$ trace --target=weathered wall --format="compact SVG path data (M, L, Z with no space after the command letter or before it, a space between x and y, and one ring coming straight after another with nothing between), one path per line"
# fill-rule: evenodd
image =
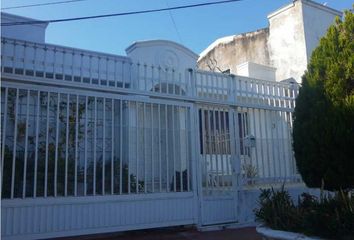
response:
M290 78L294 78L297 82L301 82L301 78L307 67L308 61L314 48L318 45L320 38L324 35L336 16L340 16L341 12L338 11L310 0L295 0L290 4L268 15L269 24L269 28L262 29L257 31L234 36L225 37L217 40L201 53L198 63L199 68L218 72L230 69L230 73L239 74L235 66L246 62L252 62L276 68L276 80L279 81Z
M276 74L276 78L278 81L292 77L301 83L301 77L307 65L306 45L305 43L304 28L302 16L302 7L300 2L296 2L273 13L268 16L270 32L268 45L270 53L271 65L277 68Z
M198 66L200 69L216 71L216 72L225 71L229 69L231 73L237 74L236 66L247 61L256 63L264 65L270 65L267 41L269 32L267 27L256 31L233 36L224 38L216 41L207 49L200 55L198 62Z

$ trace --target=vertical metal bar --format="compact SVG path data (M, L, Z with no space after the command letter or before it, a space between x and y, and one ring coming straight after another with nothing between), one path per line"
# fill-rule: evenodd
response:
M5 148L6 134L7 120L8 102L8 89L6 86L5 91L5 96L4 109L4 113L2 135L2 143L1 149L2 147L1 156L1 189L2 191L3 181L3 172L4 160L5 154L4 156ZM28 117L27 116L26 121L28 121ZM27 110L29 109L27 106ZM28 127L28 124L27 125ZM27 130L26 131L27 133Z
M255 118L256 111L253 107L252 110L253 119L252 117L253 123L253 129L255 141L254 152L255 150L255 158L257 173L259 170L259 161L258 154L257 141L257 137L256 120L256 116Z
M271 169L270 164L271 164L270 160L271 162L270 155L270 149L269 142L270 140L268 136L268 130L269 126L268 121L267 110L264 110L265 124L265 132L266 138L267 154L267 159L268 165L267 163L268 168L268 172L269 176L267 177L271 177Z
M280 118L281 130L281 134L280 132L281 136L280 140L282 147L282 158L284 162L284 176L287 177L287 169L288 171L287 161L285 153L285 145L284 128L284 122L283 111L278 112L280 113Z
M132 78L132 72L133 70L132 69L133 63L130 63L129 66L129 81L132 86L132 81L133 83Z
M295 172L293 166L292 159L291 154L292 156L292 148L290 138L291 140L290 125L290 116L287 115L291 114L289 112L285 112L284 115L285 115L284 117L286 129L286 137L288 141L287 140L288 153L289 159L288 157L290 168L291 168L290 172L291 176Z
M109 63L109 59L107 56L106 61L106 85L109 86L109 66L108 68Z
M78 157L78 143L79 125L79 95L77 95L76 98L76 115L75 120L76 118L75 125L75 162L74 179L74 195L77 196L77 179L78 181L77 175Z
M186 148L186 170L187 190L189 193L190 189L190 181L189 177L190 171L190 164L189 166L190 161L189 142L189 124L191 120L190 117L190 108L185 107L186 114L185 117L185 131L186 140L185 138L186 144L185 142ZM196 150L196 151L200 152L198 147Z
M36 64L37 52L37 46L35 42L33 45L33 74L35 77L36 73L36 68L37 62Z
M12 64L13 63L12 65L14 73L15 71L16 64L15 63L17 54L16 56L16 46L17 44L15 39L13 42L13 54L12 52L13 60Z
M181 142L182 140L181 136L182 134L182 129L180 125L178 129L179 133L179 150L180 154L178 159L180 159L180 191L183 192L183 177L182 160L182 146L183 142ZM178 121L180 124L181 120L181 116L183 111L181 111L181 107L179 106L177 106L178 114Z
M122 166L123 158L123 104L121 99L120 102L120 135L119 139L120 149L120 183L119 187L120 191L120 194L122 194L122 183L123 179L122 177L123 169L122 171L123 165ZM130 142L130 140L129 136L128 138ZM129 116L129 112L128 113L128 118ZM129 143L128 141L128 145L130 145ZM129 133L129 128L128 131ZM128 177L129 179L129 174ZM128 110L129 111L129 107Z
M94 97L94 144L93 161L93 165L94 163L93 170L93 195L96 195L96 165L97 161L96 157L97 143L97 101L98 101L97 97Z
M105 195L105 161L106 163L105 155L105 151L106 151L105 147L105 143L106 137L105 138L106 133L105 126L106 117L105 110L106 103L106 99L104 96L103 101L103 122L102 127L103 125L103 130L102 151L102 195Z
M171 191L170 190L169 185L169 156L168 149L169 151L168 140L168 109L167 104L165 104L165 124L166 132L165 136L166 146L166 169L167 183L166 181L167 192Z
M144 64L144 83L145 91L148 91L147 80L147 66L148 65Z
M139 105L137 101L135 102L136 110L136 183L135 185L136 189L136 193L139 193L138 185L139 179L139 167L138 163L139 155L139 117Z
M70 113L69 109L70 103L70 96L71 95L67 94L67 98L66 113L66 134L65 157L65 185L64 196L67 196L67 192L68 176L68 158L69 152L68 154L69 148L69 129L70 125L69 123L70 119L69 117Z
M216 108L213 108L213 123L214 141L214 148L215 152L214 152L216 168L216 187L218 191L220 187L219 176L220 172L219 171L219 156L218 151L217 134L216 117Z
M26 101L27 99L26 106L26 120L25 139L25 151L24 160L23 179L23 185L22 194L22 198L25 198L26 196L26 178L27 168L28 150L28 140L29 122L29 104L30 94L30 90L27 90L27 94ZM4 118L4 125L5 127L6 120L5 115ZM7 111L7 105L4 105L5 109L3 110ZM7 99L7 92L6 90L5 96ZM2 162L2 166L3 168L3 164ZM6 100L5 103L7 100L6 98ZM7 91L7 88L6 89ZM4 140L4 137L3 138Z
M161 66L158 66L158 82L159 86L158 89L159 91L157 92L162 93L161 78Z
M202 130L201 134L202 134L202 143L203 152L202 150L203 164L203 168L205 172L205 188L207 192L209 188L208 187L209 184L207 162L207 152L208 154L207 147L209 147L206 143L206 133L205 116L206 116L205 113L206 110L202 108L200 108L199 111L200 111L201 121L202 127L201 125ZM207 111L207 115L208 117L208 113Z
M161 103L157 104L158 108L157 112L158 116L157 118L158 120L158 148L159 153L158 157L159 163L159 192L162 192L162 173L161 152L161 119Z
M48 147L49 141L49 116L50 98L50 92L48 92L47 99L46 124L46 136L45 159L45 169L44 186L44 197L47 197L47 187L48 169L48 157L49 151Z
M87 141L88 137L88 101L88 96L85 96L85 115L84 132L85 130L84 149L85 149L84 152L84 196L88 195L87 194L87 161L88 153L87 155L88 143Z
M84 54L82 53L80 53L80 81L83 82L83 71L84 67L83 66L83 60ZM91 68L91 55L89 58L89 72ZM73 76L72 76L74 79L74 63L73 61L72 67L73 71ZM74 51L73 54L74 56Z
M174 120L175 116L174 112L175 110L175 106L173 105L171 105L172 115L172 148L173 166L174 184L174 192L176 192L176 160L176 154L175 137L175 118Z
M272 124L271 129L271 138L272 142L271 140L272 148L272 156L273 160L274 172L275 177L277 177L277 171L276 173L277 168L276 168L277 166L275 165L277 165L275 160L276 160L275 152L276 152L274 140L275 137L274 136L273 129L277 128L276 127L274 120L274 111L269 110L271 111L269 111L270 119Z
M47 69L46 64L48 63L47 58L47 47L44 47L44 55L43 68L43 72L44 72L43 76L46 77L46 71Z
M135 77L137 85L137 90L143 90L141 89L140 76L140 63L138 63L140 62L136 63L136 75ZM133 78L132 73L134 65L132 63L131 66L131 72L130 76L131 82Z
M296 165L294 157L294 155L291 143L291 139L293 135L292 133L293 131L293 123L292 112L289 112L289 122L290 126L289 133L290 134L289 137L290 151L291 155L291 159L294 171L294 175L296 172Z
M249 81L248 83L247 79L245 79L245 90L246 94L245 92L246 97L246 101L244 102L249 103L250 103L249 94Z
M54 50L53 61L53 73L52 71L53 75L53 79L55 79L55 69L56 65L55 67L56 61L56 53L57 51L55 46L54 48L53 52Z
M125 62L123 60L122 62L122 88L125 88L125 84L124 71L124 66Z
M259 115L258 119L259 119L260 137L261 141L261 146L260 144L261 149L261 153L262 169L262 177L265 177L265 168L264 157L265 155L263 149L264 151L263 146L263 134L262 123L263 123L261 111L263 110L259 109L258 108Z
M74 79L74 70L75 62L74 64L75 60L75 52L73 51L71 52L72 58L71 72L72 82ZM80 69L82 69L82 56L80 60L81 61L80 64ZM63 76L64 78L66 77L64 76ZM81 79L80 80L81 82Z
M240 108L239 115L240 113L240 127L241 129L239 131L241 134L240 138L242 138L242 148L243 162L241 163L245 164L247 153L246 154L245 140L246 132L245 117L245 113L244 108ZM247 179L247 176L246 177Z
M23 53L23 75L26 75L26 46L27 46L25 42L23 45L24 48Z
M182 89L183 86L182 77L181 73L177 72L179 81L179 86L178 84L179 88L179 95L184 95L182 94L183 88Z
M228 175L231 175L232 173L232 171L231 171L228 159L228 155L230 154L231 156L231 150L229 148L229 144L231 145L230 137L231 139L230 131L230 127L229 128L229 132L227 132L227 123L226 119L227 115L231 113L227 110L229 109L224 109L223 114L224 118L224 122L225 146L226 165L226 170ZM229 113L227 114L225 113ZM230 125L230 121L229 124ZM229 137L228 135L229 133Z
M114 122L114 100L116 100L112 98L111 101L112 101L111 106L111 193L113 196L114 192L114 169L115 165L114 158L114 137L115 133ZM120 160L121 161L122 161L121 157ZM119 186L120 188L118 189L121 189L121 187ZM121 149L120 150L121 152Z
M154 69L155 69L153 65L151 67L151 73L152 71L151 76L151 91L154 92L155 92L154 79Z
M161 143L162 139L161 132L161 105L159 102L158 107L158 149L159 153L158 157L159 165L159 192L162 192L162 171L161 154Z
M19 109L18 111L19 94L19 90L17 87L16 92L16 100L15 104L14 125L14 141L12 157L12 164L11 183L11 199L14 198L14 191L15 177L16 159L16 153L17 141L18 121L18 115Z
M40 91L38 91L37 94L37 100L36 123L36 128L35 145L35 158L34 175L34 195L32 196L36 197L37 191L37 177L38 155L38 151L39 133L39 120L40 102ZM17 123L14 124L17 125Z
M209 160L209 170L208 172L208 168L206 173L208 177L208 181L210 177L210 189L213 190L214 190L213 177L209 172L210 170L211 173L213 170L213 161L212 156L213 154L211 132L211 119L210 112L213 111L208 108L207 109L207 117L208 123L207 121L208 127L208 132L207 130L208 138L208 146L209 152L208 150Z
M239 194L239 190L240 190L244 187L240 181L240 150L239 152L240 146L239 130L238 123L238 111L237 109L235 114L235 108L230 108L229 113L230 111L229 117L230 133L230 141L231 147L230 151L231 153L232 175L232 187L234 199L238 199ZM235 216L239 216L239 208L235 206L234 211Z
M65 57L66 51L64 51L66 50L62 51L63 56L62 59L63 63L62 61L62 77L64 81L65 79L65 63L64 65L65 61Z
M59 144L59 125L60 117L59 119L60 113L60 93L58 93L57 96L57 105L56 114L57 112L56 119L56 131L55 150L55 154L54 179L54 195L56 198L57 194L57 179L58 157L59 152L58 148Z
M97 57L98 61L97 67L98 73L98 78L97 76L98 80L98 85L101 85L101 73L100 69L101 57L99 56Z
M89 55L89 84L92 84L92 55Z
M152 177L152 192L154 193L155 176L154 175L154 153L153 155L154 149L154 125L153 108L153 103L151 103L151 134L151 161Z
M280 142L281 142L279 136L279 118L277 113L279 112L275 111L274 110L274 114L275 120L274 118L275 123L276 133L276 140L277 144L276 145L278 146L276 146L278 158L278 162L279 166L278 165L279 171L279 177L282 177L282 173L280 172L282 172L281 163ZM280 105L280 102L279 103Z
M128 114L129 118L127 122L128 134L129 135L128 137L129 141L128 148L129 149L128 154L129 152L128 161L128 185L127 190L128 188L128 194L132 193L131 192L130 188L131 184L130 177L130 169L131 165L130 162L131 150L131 146L133 143L132 138L129 127L130 128L129 124L133 119L130 120L131 117L132 119L131 112L131 103L132 102L128 101Z
M224 188L224 163L223 154L222 147L220 143L221 143L222 134L221 127L221 111L224 109L219 108L218 111L218 124L219 122L218 128L219 126L218 133L219 135L217 143L218 153L221 163L220 165L221 169L220 174L221 172L221 177L220 175L221 181L221 187ZM219 163L218 164L219 166Z
M175 73L174 69L171 69L171 73L172 77L171 75L172 89L172 94L176 94L176 82ZM166 85L169 86L168 82L166 82Z
M143 106L142 123L142 131L143 135L142 139L143 143L142 145L143 147L143 151L144 169L144 181L145 185L144 188L144 192L147 193L147 186L146 188L147 180L147 159L146 144L147 146L146 135L147 127L145 124L147 121L146 107L146 103L144 101Z
M118 87L118 85L117 78L118 80L117 71L117 61L118 60L114 59L114 74L113 72L114 79L113 77L114 81L114 87ZM112 99L112 102L114 102L114 99Z

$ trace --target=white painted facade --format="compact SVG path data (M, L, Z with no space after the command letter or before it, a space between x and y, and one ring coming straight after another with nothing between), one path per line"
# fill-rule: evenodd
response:
M245 223L254 221L252 210L255 206L260 186L264 187L285 182L294 191L304 190L295 168L291 142L292 114L298 89L296 84L274 82L274 70L249 63L248 69L268 71L266 79L261 79L261 73L252 77L216 73L196 69L197 55L179 44L160 40L137 42L126 49L127 57L49 44L33 40L31 35L25 34L33 26L27 26L15 36L5 34L1 39L1 186L2 190L1 219L3 239L34 239L191 224L201 226L229 223Z

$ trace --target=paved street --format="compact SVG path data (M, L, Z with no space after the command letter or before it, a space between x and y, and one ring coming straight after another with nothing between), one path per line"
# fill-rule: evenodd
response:
M225 240L261 240L261 236L256 233L255 227L245 227L247 228L231 229L227 229L216 231L206 231L200 232L193 228L168 228L158 229L144 230L124 232L119 233L101 234L81 236L69 238L60 238L60 240L99 240L166 240Z

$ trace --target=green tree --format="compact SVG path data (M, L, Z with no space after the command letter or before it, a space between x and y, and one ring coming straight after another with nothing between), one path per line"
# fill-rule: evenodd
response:
M308 187L320 187L324 182L324 188L328 190L348 190L354 188L354 14L346 10L344 22L337 18L334 25L329 28L327 34L320 40L320 44L314 51L302 80L302 86L296 101L293 135L295 156L298 169L304 181Z

